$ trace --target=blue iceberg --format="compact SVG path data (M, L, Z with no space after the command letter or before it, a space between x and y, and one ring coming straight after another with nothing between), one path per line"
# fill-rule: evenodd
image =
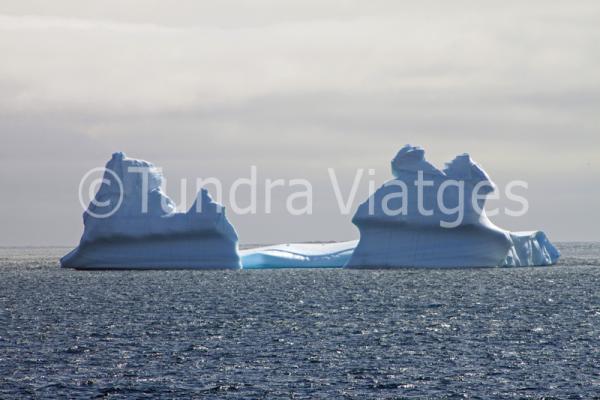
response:
M282 268L341 268L347 263L351 256L358 241L353 241L330 243L290 243L249 249L240 251L242 263L244 269Z
M543 266L552 265L556 263L560 256L560 252L554 247L543 231L531 231L529 232L510 232L511 246L507 256L501 266L517 267L522 266Z
M163 177L153 164L146 161L127 158L124 153L115 153L106 165L103 182L84 215L84 231L78 247L60 259L62 267L82 269L168 269L172 268L205 269L240 269L241 265L238 253L238 238L236 232L225 216L224 208L213 201L207 191L203 189L199 192L195 204L185 213L177 211L174 203L161 189Z
M495 187L484 170L466 154L458 156L441 171L425 160L424 149L407 145L401 149L391 163L394 179L387 182L364 203L360 205L352 221L360 229L360 240L346 267L351 268L440 267L546 266L556 263L560 254L542 231L510 233L494 225L487 217L484 208L486 197ZM428 184L416 185L420 181Z

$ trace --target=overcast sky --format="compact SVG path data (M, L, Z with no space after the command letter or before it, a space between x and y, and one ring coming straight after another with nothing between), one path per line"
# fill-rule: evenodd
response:
M168 194L179 202L180 179L216 176L227 182L250 173L250 165L257 165L260 178L309 178L316 192L313 217L290 217L276 203L273 215L229 216L244 243L355 239L359 234L347 215L340 215L326 169L335 166L345 194L349 191L356 168L375 168L378 185L390 177L389 162L401 146L408 143L425 146L428 158L439 167L459 153L469 152L500 186L515 178L528 181L529 214L520 218L499 215L493 222L514 230L542 229L554 240L600 240L600 37L600 1L312 1L123 1L0 1L0 245L75 245L83 229L77 191L80 178L91 168L104 165L113 151L125 151L129 156L150 160L165 170ZM273 199L281 202L290 191L283 188ZM366 180L355 203L366 196Z

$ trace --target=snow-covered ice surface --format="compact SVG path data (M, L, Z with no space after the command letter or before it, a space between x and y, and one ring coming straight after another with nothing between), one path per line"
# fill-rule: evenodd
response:
M61 259L61 266L82 269L138 269L160 268L237 269L241 267L238 251L238 236L226 217L223 208L213 201L207 191L203 189L198 193L198 198L188 212L178 212L172 200L161 191L162 175L150 162L128 158L122 153L115 153L107 164L103 183L83 216L84 230L79 246ZM149 171L145 176L143 170ZM119 207L110 209L120 203Z
M390 165L395 179L388 181L364 203L360 205L352 221L360 229L361 238L346 267L353 268L434 267L485 267L508 266L539 266L555 264L560 254L542 232L509 232L496 226L489 220L484 211L485 195L493 191L494 186L485 171L466 154L460 155L450 162L442 172L425 160L423 149L407 145L401 149ZM422 185L419 190L415 184L421 174L424 181L432 181L431 186ZM464 182L464 190L462 196L458 186L448 185L449 180ZM460 220L457 213L453 214L447 211L460 205L464 213ZM474 191L480 194L474 205L471 200ZM420 209L418 201L418 190L422 191ZM390 210L401 210L397 215L391 215ZM441 191L442 201L437 200ZM455 226L451 226L457 221L461 222Z
M331 243L297 243L283 244L249 249L240 251L243 269L278 268L340 268L344 266L350 258L355 247L358 241L354 241Z

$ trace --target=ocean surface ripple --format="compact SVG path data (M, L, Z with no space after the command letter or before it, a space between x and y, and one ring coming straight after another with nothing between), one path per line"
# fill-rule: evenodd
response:
M185 271L77 271L58 268L58 257L67 251L60 248L0 248L0 398L186 397L223 398L456 398L589 398L600 395L600 243L558 243L563 256L559 266L530 268L371 271L321 270Z

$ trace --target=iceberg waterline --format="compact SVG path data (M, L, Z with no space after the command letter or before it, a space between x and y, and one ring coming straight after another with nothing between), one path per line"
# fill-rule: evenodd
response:
M346 267L359 241L357 240L343 242L329 243L291 243L253 248L240 251L243 269L325 268L342 268ZM531 232L510 232L512 243L505 258L498 265L471 265L471 267L513 267L536 266L548 266L556 263L561 254L548 240L544 233L539 231ZM428 267L432 268L455 267L461 268L466 266L450 264L446 265L433 264L429 265L400 265L394 267ZM393 266L382 264L381 265L364 267L373 269L394 268Z
M336 243L297 243L268 246L238 251L238 235L225 216L224 209L212 200L206 189L200 191L196 202L188 212L177 212L173 202L161 191L162 175L150 162L128 158L122 153L115 153L106 166L105 180L84 215L84 231L79 246L61 259L61 266L85 269L156 268L228 269L295 268L354 268L543 266L555 264L560 254L542 231L510 232L497 227L488 219L483 210L485 195L493 190L494 186L485 171L466 154L456 157L442 172L426 161L423 149L407 145L401 149L392 162L393 179L387 182L359 207L353 219L360 232L360 240ZM450 179L463 181L468 196L476 188L482 195L477 204L466 207L460 222L456 226L444 227L452 222L435 201L440 188ZM417 192L408 184L423 176L434 183L422 191L424 205L432 214L417 213ZM444 188L444 204L458 204L460 197L454 188ZM383 204L406 212L390 215ZM113 214L105 204L120 204ZM139 210L144 196L148 210ZM138 173L138 169L150 170L146 175Z

